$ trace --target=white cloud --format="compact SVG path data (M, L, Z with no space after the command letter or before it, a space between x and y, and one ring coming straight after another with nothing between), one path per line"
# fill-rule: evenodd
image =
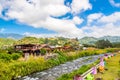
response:
M89 10L87 9L92 9L92 6L89 2L89 0L73 0L71 6L73 14L74 13L78 13L82 11Z
M55 33L53 34L38 34L27 32L25 32L24 35L34 37L41 38L41 37L45 38L50 37L57 37L55 36L60 37L67 37L67 36L60 34Z
M0 16L1 18L2 7L0 4Z
M77 24L81 24L84 20L83 19L78 17L79 16L74 16L75 15L89 9L92 9L92 5L90 4L89 0L73 0L71 4L72 5L66 6L64 4L64 0L0 0L0 13L5 9L6 9L7 7L8 11L7 10L4 17L2 14L2 18L10 20L13 19L17 20L18 22L26 24L36 28L38 28L42 27L56 32L55 34L39 34L29 33L25 33L26 35L37 36L39 37L43 35L44 36L55 36L72 37L78 37L89 36L93 36L98 37L108 35L119 35L120 30L120 26L119 26L115 24L120 21L120 12L116 12L112 14L107 16L101 13L96 13L92 14L87 17L87 27L79 28L75 25ZM56 17L57 16L61 16L69 12L70 12L72 13L74 17L73 18L72 20L65 18L67 19L57 19L50 16L52 16ZM94 20L96 23L94 26L90 26L90 23L91 25ZM105 23L105 25L96 25L96 24L100 24L98 23ZM85 30L90 30L90 32L86 32ZM3 30L1 28L0 32L5 30Z
M70 9L64 5L64 0L53 0L47 1L49 0L45 1L47 0L30 0L28 1L24 0L18 1L20 0L12 0L11 2L10 0L9 3L5 5L8 10L5 14L6 16L3 17L10 19L15 19L19 22L24 23L30 25L32 25L34 27L39 27L43 26L40 24L45 21L47 17L52 16L50 15L55 16L60 16L65 14L70 11ZM33 25L37 24L40 26L35 26ZM7 1L3 2L3 3L7 3L8 1ZM2 2L1 4L2 6ZM8 6L10 7L7 7Z
M44 38L49 37L60 37L73 38L77 37L80 38L84 36L81 36L75 35L77 36L73 35L67 34L58 33L50 34L38 34L26 32L25 34L24 32L24 35L34 37L40 38L40 37Z
M64 0L52 0L48 1L44 0L30 0L28 1L24 0L18 1L20 0L11 0L13 1L9 1L5 6L10 6L5 8L8 8L8 11L6 12L4 17L10 19L15 19L19 22L32 26L36 28L40 28L41 27L45 28L49 30L52 30L59 34L63 34L70 37L81 36L82 36L81 34L83 33L81 29L77 28L76 24L79 24L83 22L83 19L81 19L76 16L72 19L74 20L64 19L58 19L50 17L51 16L61 16L67 13L68 12L70 12L70 7L65 6L64 4ZM80 8L86 10L85 5L84 7ZM5 2L4 2L2 3L7 3Z
M109 0L109 1L111 4L112 5L116 7L120 7L120 3L116 3L115 0Z
M1 28L0 30L0 34L1 33L5 31L5 28Z
M84 20L76 16L73 18L73 22L76 24L81 24Z
M86 36L89 36L100 37L108 35L113 36L120 36L120 25L118 24L120 21L120 12L116 12L112 14L107 16L100 13L97 13L89 15L87 19L88 19L88 24L90 25L86 25L88 26L82 28L82 30ZM89 24L92 24L93 20L95 24L93 26Z
M86 32L85 35L88 36L100 37L105 36L109 36L107 35L112 36L120 36L120 26L116 26L111 23L110 24L106 24L106 25L100 27L96 26L90 27L88 26L81 29L84 30L91 30L91 32L90 33Z
M44 25L48 28L47 29L53 30L59 33L67 34L72 35L77 35L82 33L82 31L76 27L73 21L71 20L65 20L55 19L50 17L48 18L47 19Z
M54 16L60 16L65 14L66 12L70 12L70 8L67 7L63 5L49 5L45 7L45 11L51 15Z
M103 14L101 13L93 13L95 14L90 14L87 18L88 22L87 23L89 24L93 22L95 20L97 20L101 18Z
M102 17L101 18L99 21L99 22L104 23L115 23L119 21L120 21L120 12L116 12L110 15L106 16L105 15Z
M64 0L49 0L51 1L47 0L27 0L29 1L24 0L18 1L20 0L12 0L12 1L10 0L9 2L7 1L2 2L4 1L1 2L3 3L7 3L3 5L6 7L3 7L8 9L8 10L5 14L4 18L11 19L16 19L18 22L26 24L32 26L36 28L40 28L41 27L45 28L49 30L52 30L59 33L70 34L74 34L72 35L79 33L83 32L77 28L75 24L75 23L79 23L79 25L82 21L82 19L75 18L74 20L67 20L69 19L64 20L60 19L56 19L49 16L61 16L67 13L68 12L70 12L70 8L64 5Z

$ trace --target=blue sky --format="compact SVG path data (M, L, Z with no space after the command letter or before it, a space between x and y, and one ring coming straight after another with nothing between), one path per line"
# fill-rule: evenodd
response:
M109 35L112 36L120 36L120 0L74 0L50 0L52 1L46 0L6 0L2 1L2 0L0 2L0 33L12 33L23 34L31 36L36 36L36 37L40 36L44 35L43 36L47 35L48 36L55 36L74 37L80 37L89 36L100 37Z

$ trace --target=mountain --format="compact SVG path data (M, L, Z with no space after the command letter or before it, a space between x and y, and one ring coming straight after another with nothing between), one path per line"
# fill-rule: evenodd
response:
M104 39L105 40L108 39L110 42L112 42L112 43L120 42L120 36L104 36L105 37L95 38L95 37L84 37L84 38L79 39L79 41L81 44L95 44L95 42L97 42L98 40L101 40ZM44 42L44 39L36 40L36 39L29 38L28 40L26 38L25 39L23 39L25 37L28 37L24 35L16 34L15 33L0 33L0 38L15 39L15 40L21 40L22 38L23 40L21 42L26 42L26 43L32 41L33 44L34 42L40 42L40 43L43 43ZM62 41L65 41L65 40L62 40ZM50 41L52 41L51 39ZM52 43L54 43L54 41ZM64 38L63 38L64 39ZM59 39L58 39L59 40ZM20 41L19 41L20 42ZM59 42L60 42L60 41Z
M120 42L120 36L105 36L103 37L98 38L92 37L86 37L79 39L79 42L82 44L95 44L95 42L97 42L99 40L104 40L102 39L106 40L106 39L110 41L112 43Z
M101 39L107 40L106 39L113 43L116 42L120 42L120 36L105 36L98 39L102 40Z
M81 39L78 41L82 44L94 44L98 39L99 38L89 37L85 37Z
M20 39L26 36L22 35L13 33L0 33L0 38L5 38L16 39Z

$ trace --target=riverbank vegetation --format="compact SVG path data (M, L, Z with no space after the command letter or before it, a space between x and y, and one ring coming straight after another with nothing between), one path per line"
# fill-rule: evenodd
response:
M64 74L58 78L56 79L59 80L73 80L73 78L75 75L82 74L88 70L99 62L100 61L96 61L95 63L87 65L83 65L82 67L77 70L74 70L73 72L66 74Z
M59 55L55 58L47 59L47 61L44 57L44 56L35 57L31 56L28 60L24 61L25 60L21 60L20 55L21 54L17 55L19 54L10 54L12 55L5 53L1 53L0 56L0 80L7 80L16 79L18 77L28 75L33 73L36 72L44 70L58 65L66 62L72 60L85 56L95 55L109 52L113 52L118 50L120 49L115 48L117 49L113 48L115 49L101 49L91 50L87 50L72 52L56 52L57 55Z
M108 70L103 72L103 74L99 73L95 75L95 78L102 78L102 80L119 80L120 78L120 54L116 54L118 55L111 58L106 61L107 65L106 63L106 67Z
M108 69L103 72L104 73L99 73L98 71L97 75L96 73L94 77L96 79L97 78L101 78L103 80L116 80L120 79L120 54L119 52L116 56L109 58L106 62L106 66L104 66ZM58 78L56 79L59 80L73 80L73 78L74 76L79 74L80 76L82 74L91 68L95 65L99 63L99 60L95 62L95 63L87 65L85 65L80 68L79 69L67 74L64 74Z

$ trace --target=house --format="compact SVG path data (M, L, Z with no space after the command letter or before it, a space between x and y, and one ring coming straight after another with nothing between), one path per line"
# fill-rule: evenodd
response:
M22 51L24 54L25 59L26 58L30 56L28 55L39 55L40 53L40 49L39 51L40 45L34 44L21 44L19 45L15 45L14 47L16 51Z
M16 51L22 51L24 54L25 59L26 58L30 56L28 55L32 55L36 56L40 54L41 53L42 55L41 50L43 49L47 52L45 53L50 53L53 49L47 44L40 44L42 45L34 44L21 44L19 45L15 45L14 47Z
M15 45L14 48L16 51L22 51L24 55L24 56L26 59L30 56L29 55L37 56L41 54L44 55L46 53L50 53L54 51L54 50L61 51L71 51L73 48L70 46L63 46L65 47L57 46L51 46L47 44L22 44L18 45Z

